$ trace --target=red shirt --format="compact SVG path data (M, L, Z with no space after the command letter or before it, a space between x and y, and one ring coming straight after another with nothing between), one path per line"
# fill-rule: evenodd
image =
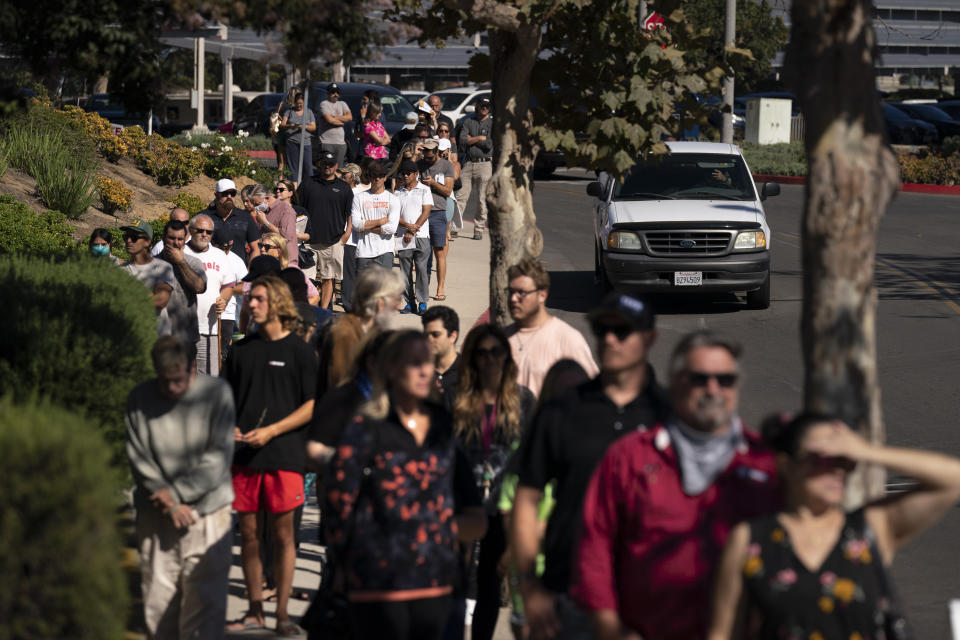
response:
M706 634L714 572L731 527L744 520L775 511L780 503L774 454L759 448L759 437L745 430L746 443L740 446L725 471L701 495L689 496L683 492L677 458L665 427L659 426L651 430L629 434L612 444L594 473L584 499L582 536L575 561L576 570L571 595L586 610L617 610L625 626L640 633L647 640L696 640Z

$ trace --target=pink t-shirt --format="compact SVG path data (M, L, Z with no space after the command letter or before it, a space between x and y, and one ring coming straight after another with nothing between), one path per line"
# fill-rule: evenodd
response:
M509 325L505 331L508 337L514 359L519 369L518 384L528 387L538 397L547 371L559 360L569 358L580 364L591 379L599 373L599 368L595 362L589 345L581 333L562 320L551 316L549 320L539 327L527 329L518 328L516 324Z
M384 125L379 121L367 121L364 125L364 139L365 143L364 150L364 154L369 157L379 159L383 159L388 157L386 146L378 144L370 136L371 132L383 137L387 135Z

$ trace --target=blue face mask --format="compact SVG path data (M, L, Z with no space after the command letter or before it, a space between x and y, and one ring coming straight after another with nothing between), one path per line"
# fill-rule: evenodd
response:
M104 257L110 254L110 247L107 245L92 245L91 250L92 254L97 257Z

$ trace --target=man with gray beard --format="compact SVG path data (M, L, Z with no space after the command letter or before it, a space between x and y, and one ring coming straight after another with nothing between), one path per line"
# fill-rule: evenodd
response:
M742 521L775 511L779 502L774 454L761 446L760 437L745 428L738 414L740 379L740 345L708 331L700 331L685 336L674 350L670 368L670 393L673 415L662 425L627 435L611 445L594 473L583 499L581 538L577 546L570 595L579 606L591 614L595 636L600 639L695 640L705 637L709 618L709 598L715 570L730 530Z

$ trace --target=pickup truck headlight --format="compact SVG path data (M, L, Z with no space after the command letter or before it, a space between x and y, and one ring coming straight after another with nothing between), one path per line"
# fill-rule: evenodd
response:
M735 241L734 250L757 249L762 249L766 247L766 240L764 231L751 231L739 233Z
M619 249L638 250L642 249L642 244L639 237L636 233L629 231L612 231L608 238L608 248L613 249Z

